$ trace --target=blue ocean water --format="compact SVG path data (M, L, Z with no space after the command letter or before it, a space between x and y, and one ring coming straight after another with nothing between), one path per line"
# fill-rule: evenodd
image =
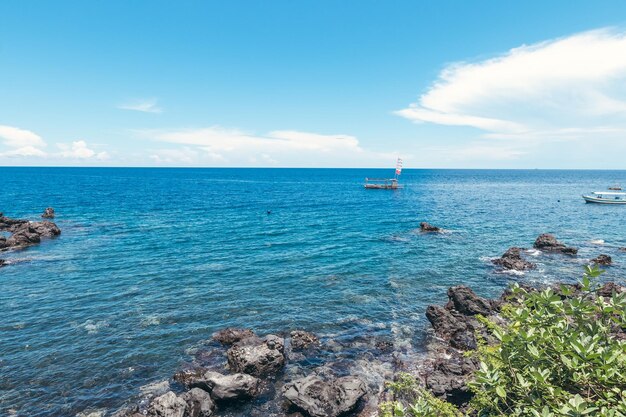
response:
M23 251L0 255L14 263L0 270L0 415L72 416L90 409L114 410L146 384L169 378L188 357L188 348L210 337L211 333L226 326L251 327L263 334L301 328L335 338L366 334L386 337L419 351L427 326L424 311L428 304L445 302L448 285L468 284L483 296L496 296L509 282L549 282L575 280L588 260L603 252L614 257L615 266L609 268L604 278L623 281L626 253L617 249L626 245L626 207L585 204L579 195L619 182L626 184L626 171L404 170L402 191L364 190L363 177L392 175L392 170L352 169L179 169L1 168L0 211L11 217L37 219L46 206L55 207L62 236ZM497 273L488 260L514 245L530 247L538 233L553 232L564 242L581 248L578 258L532 253L537 270L518 275ZM424 235L417 232L421 220L446 228L444 235Z

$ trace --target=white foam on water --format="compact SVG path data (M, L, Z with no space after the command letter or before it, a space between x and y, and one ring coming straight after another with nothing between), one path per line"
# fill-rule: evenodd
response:
M599 245L604 245L605 243L606 242L602 239L593 239L589 241L591 242L589 243Z
M76 417L102 417L106 414L107 410L105 409L89 409L76 414Z
M156 326L160 324L161 324L161 317L158 315L151 315L142 319L140 323L142 327Z
M165 380L163 381L158 381L138 387L140 391L143 396L157 396L165 393L170 390L170 386L169 381Z
M98 333L102 328L110 327L108 321L104 320L96 321L90 319L86 321L82 324L78 326L80 327L87 331L88 334L94 334Z
M530 256L534 256L535 257L540 256L542 252L540 250L534 249L529 249L524 252Z

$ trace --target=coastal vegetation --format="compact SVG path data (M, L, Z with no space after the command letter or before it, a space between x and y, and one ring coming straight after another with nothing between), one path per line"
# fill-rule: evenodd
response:
M477 349L467 351L466 355L479 361L479 365L468 384L473 395L470 402L459 408L438 399L422 388L417 379L409 374L400 374L395 382L387 384L395 399L381 405L381 417L410 416L419 417L496 416L567 417L583 416L626 417L626 292L619 293L614 285L599 285L598 278L603 271L596 266L587 266L579 285L537 290L514 285L500 309L499 320L477 315L477 320L484 325L484 332L476 331Z

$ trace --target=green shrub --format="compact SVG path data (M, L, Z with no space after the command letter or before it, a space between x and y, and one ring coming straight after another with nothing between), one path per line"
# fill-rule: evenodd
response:
M502 308L501 314L506 324L498 325L484 318L480 319L498 342L492 345L481 344L475 353L480 361L480 368L476 371L470 386L475 395L466 411L468 415L485 416L572 417L579 416L626 417L626 341L615 336L618 331L626 329L626 293L618 294L614 293L609 297L596 296L597 285L596 278L603 272L595 267L587 267L578 292L564 286L558 294L552 288L541 291L528 291L515 285L512 290L512 301ZM457 411L429 395L422 395L411 405L395 404L398 412L389 408L380 412L384 417L401 416L446 417L459 415ZM418 388L414 389L417 396L424 393Z

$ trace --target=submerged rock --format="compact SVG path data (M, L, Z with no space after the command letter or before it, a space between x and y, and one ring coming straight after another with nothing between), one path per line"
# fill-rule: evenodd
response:
M318 345L319 341L317 337L312 333L301 330L295 330L290 333L291 339L291 345L292 349L297 350L302 350L307 348L311 346Z
M420 230L421 232L432 233L437 233L442 231L442 229L438 227L432 225L426 222L421 222L420 225Z
M228 363L232 371L246 373L255 376L267 376L276 373L282 369L285 363L284 348L284 340L277 336L273 335L269 335L261 339L255 336L243 339L234 344L227 352Z
M311 417L336 417L352 410L356 407L359 401L366 393L366 387L362 380L354 376L348 376L326 381L315 375L310 375L285 385L283 389L283 395L292 405L301 410Z
M601 254L595 258L591 260L592 263L597 265L608 266L612 264L612 259L609 255Z
M2 259L0 259L0 267L2 267L8 264L6 260Z
M543 234L538 236L533 246L534 248L539 249L544 251L557 252L570 255L576 255L579 249L572 247L568 247L562 243L557 240L556 237L550 234Z
M55 217L55 212L53 208L51 207L49 207L45 209L44 212L41 217L44 218L50 218L50 219Z
M227 328L217 332L212 335L213 340L217 341L223 345L229 346L243 339L250 337L255 336L254 332L250 329L238 328Z
M522 249L517 247L511 247L499 258L492 260L492 263L501 267L506 270L514 270L521 271L535 268L536 265L523 259L521 256Z

